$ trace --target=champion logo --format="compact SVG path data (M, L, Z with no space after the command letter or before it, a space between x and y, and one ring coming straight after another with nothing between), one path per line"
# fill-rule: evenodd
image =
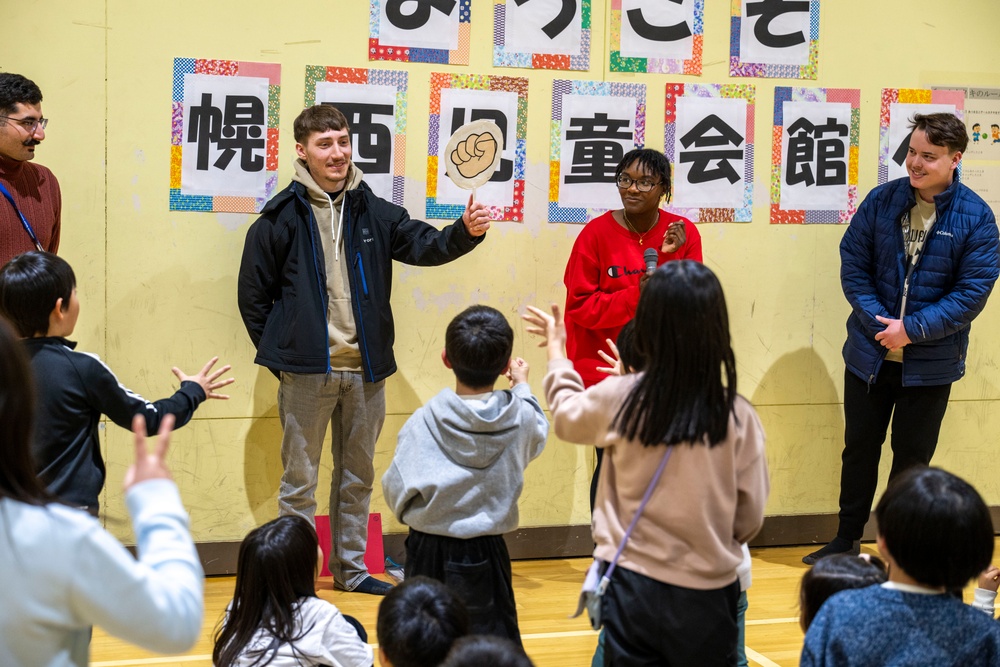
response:
M607 272L608 276L612 278L620 278L632 275L644 273L646 268L628 269L627 267L618 265L612 265L608 267Z

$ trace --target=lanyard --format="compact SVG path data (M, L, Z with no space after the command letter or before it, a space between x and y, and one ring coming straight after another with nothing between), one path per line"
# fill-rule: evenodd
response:
M35 246L36 249L40 252L44 250L39 241L33 229L30 224L18 208L11 194L4 185L0 182L0 193L11 203L21 222L23 227L30 237Z

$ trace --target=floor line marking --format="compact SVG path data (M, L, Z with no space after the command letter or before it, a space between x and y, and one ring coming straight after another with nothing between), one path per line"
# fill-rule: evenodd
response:
M748 647L745 647L745 651L747 658L752 660L757 663L762 667L781 667L780 665L762 655Z

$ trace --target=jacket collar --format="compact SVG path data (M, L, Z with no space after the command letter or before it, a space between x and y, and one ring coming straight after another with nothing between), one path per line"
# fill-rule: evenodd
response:
M77 342L66 339L62 337L48 336L43 337L35 337L22 339L23 343L30 349L34 351L44 346L53 344L66 346L71 349L75 349Z

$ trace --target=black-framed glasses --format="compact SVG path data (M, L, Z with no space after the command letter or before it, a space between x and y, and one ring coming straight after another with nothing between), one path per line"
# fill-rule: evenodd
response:
M45 118L31 119L33 118L17 118L6 116L0 116L0 118L8 120L18 124L30 134L33 134L39 126L44 130L47 126L49 119Z
M660 183L647 178L643 178L636 180L634 180L625 174L620 174L616 181L618 189L627 190L634 184L639 192L644 193L651 191L652 188L660 184Z

